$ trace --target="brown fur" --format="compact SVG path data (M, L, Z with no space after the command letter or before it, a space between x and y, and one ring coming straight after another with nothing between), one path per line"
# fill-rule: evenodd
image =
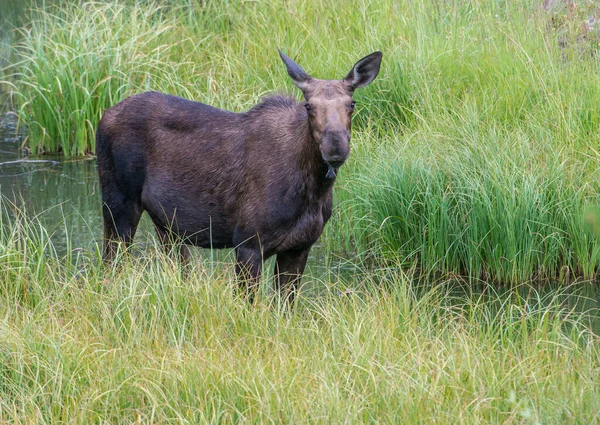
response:
M310 107L284 96L269 97L246 113L233 113L177 97L155 92L132 96L106 111L98 126L97 135L98 164L103 203L105 245L104 258L109 261L114 255L117 241L131 242L142 212L147 211L155 225L160 238L168 247L173 237L183 242L181 257L188 257L186 245L217 248L236 248L237 270L251 298L259 279L262 260L277 254L276 287L295 287L304 269L310 248L318 239L331 215L334 174L349 154L352 86L347 78L341 81L312 80L303 89ZM291 299L294 291L285 291Z

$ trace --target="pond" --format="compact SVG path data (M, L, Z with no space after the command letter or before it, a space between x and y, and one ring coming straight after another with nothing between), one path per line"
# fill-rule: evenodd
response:
M28 157L22 148L26 141L26 130L18 127L18 121L7 93L3 93L0 84L0 195L13 201L31 215L36 215L51 235L54 246L59 254L64 254L70 249L84 249L96 253L102 237L101 203L96 160L92 157L66 160L62 157L41 156L36 158ZM535 290L535 297L542 301L556 302L555 293L561 293L560 302L570 309L589 312L590 323L596 333L600 333L600 289L596 282L581 282L566 288L556 284L546 284ZM311 253L307 273L317 282L322 279L344 280L359 285L358 270L352 266L352 261L336 260L320 246L316 246ZM11 30L22 20L23 12L20 1L2 0L0 6L0 70L14 60L6 46L14 42L15 33ZM135 239L141 249L155 239L153 227L148 216L144 215ZM457 281L453 287L459 300L465 296L480 298L488 286L469 286ZM230 250L217 253L219 260L234 262ZM508 298L514 295L514 291L507 288L498 288Z

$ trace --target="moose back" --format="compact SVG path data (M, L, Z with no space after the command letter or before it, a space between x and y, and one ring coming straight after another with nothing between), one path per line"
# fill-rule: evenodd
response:
M99 174L103 203L104 237L103 257L108 262L114 257L119 241L127 244L132 241L142 213L146 211L152 219L160 240L168 247L174 241L181 241L179 254L184 260L190 255L186 245L216 248L235 248L237 272L244 294L252 300L259 280L263 260L276 255L275 286L291 302L312 245L317 241L332 213L332 189L338 169L348 157L352 114L355 104L352 98L355 89L365 86L376 78L383 54L375 52L358 61L343 80L322 80L313 78L291 59L278 51L294 84L303 92L305 101L300 103L289 97L269 96L246 113L234 113L189 100L156 92L148 92L130 97L107 110L98 125L96 140Z

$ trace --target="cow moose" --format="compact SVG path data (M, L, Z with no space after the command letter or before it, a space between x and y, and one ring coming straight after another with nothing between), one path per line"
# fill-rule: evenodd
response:
M236 270L244 296L252 302L260 277L263 260L276 254L275 287L291 304L313 243L317 241L332 213L332 189L339 167L348 159L352 115L355 107L352 97L355 90L371 83L378 74L383 53L375 52L358 61L343 80L322 80L314 78L290 58L278 51L294 84L303 92L305 101L299 102L290 97L278 95L268 97L247 112L235 113L159 92L147 92L129 97L106 111L97 127L96 142L99 177L103 204L104 236L103 257L105 261L113 260L118 242L131 243L142 213L146 210L154 224L159 238L168 248L174 240L181 242L178 254L185 261L189 256L187 245L209 248L235 248Z

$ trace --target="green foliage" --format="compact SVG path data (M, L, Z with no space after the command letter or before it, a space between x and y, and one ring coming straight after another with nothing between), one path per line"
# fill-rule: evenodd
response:
M587 205L600 203L595 182L588 184L572 177L579 170L570 170L558 155L549 158L544 170L524 168L532 153L525 138L514 139L515 146L509 152L498 147L515 134L487 134L474 145L456 147L446 152L443 163L409 152L408 148L386 155L393 159L361 173L347 185L343 194L355 216L362 217L355 230L364 248L371 248L383 256L409 265L417 263L426 271L458 274L484 280L515 284L533 279L568 279L579 276L593 279L600 263L600 245L583 218ZM522 157L514 155L519 150Z
M151 18L157 11L156 7L148 8L130 8L115 3L101 7L97 4L74 5L61 7L54 13L38 9L33 12L31 25L21 30L21 41L17 47L23 61L16 76L18 91L22 97L20 115L29 126L30 135L29 144L34 153L62 152L66 156L82 155L94 151L95 127L105 109L133 93L135 88L143 87L157 75L167 75L176 67L162 61L161 47L168 51L177 46L164 46L157 40L166 28L153 28L150 22Z
M21 29L15 99L20 102L20 116L30 127L29 145L33 152L62 152L66 157L94 152L94 128L105 109L137 91L160 90L236 111L246 110L264 95L290 84L274 48L279 46L318 78L342 78L358 58L377 49L385 53L380 77L368 88L358 92L351 164L342 168L338 192L340 225L328 230L328 245L369 251L406 264L418 263L426 272L450 272L515 284L535 277L568 280L574 277L594 278L598 267L598 244L582 218L588 204L598 204L598 147L600 140L598 30L587 20L597 12L592 6L556 7L546 12L537 1L380 1L354 0L340 8L322 0L253 2L188 0L163 2L62 2L31 11L31 23Z
M508 295L496 293L491 285L484 287L479 297L460 291L461 286L446 281L420 288L397 269L366 272L351 282L329 280L318 282L309 274L304 283L321 285L321 295L312 298L304 294L293 313L283 313L265 296L252 308L234 296L232 264L198 263L187 277L159 250L146 257L123 254L117 267L96 266L86 250L58 256L43 226L24 212L4 203L0 220L0 411L0 423L299 423L431 423L465 424L482 423L593 423L600 408L599 372L600 340L589 331L586 316L565 302L561 290L547 297L524 285Z
M246 110L262 96L289 83L274 47L279 46L318 78L342 78L356 60L376 49L385 52L382 73L372 86L358 93L352 157L340 174L334 220L323 239L330 250L362 251L364 259L384 259L385 268L360 268L351 279L333 274L324 279L309 273L303 280L318 296L303 295L294 313L284 314L268 292L252 309L234 297L233 263L204 259L186 277L175 263L152 247L141 250L147 256L122 253L117 266L97 265L98 251L70 250L63 257L53 245L49 229L25 212L0 201L0 422L15 423L432 423L594 423L600 409L600 341L589 329L588 317L563 300L570 287L547 296L520 282L535 278L594 277L598 267L597 216L600 77L595 34L581 30L588 8L542 10L538 1L351 1L339 6L323 1L180 1L56 2L33 9L16 48L20 61L0 73L15 72L2 87L13 90L21 119L30 127L30 150L74 156L94 152L94 127L105 109L137 91L160 90L236 111ZM492 284L458 293L455 281L432 282L421 288L401 271L415 264L426 272L458 274L516 284L510 295L497 293Z
M29 125L31 134L29 145L34 153L62 152L66 157L94 152L94 129L104 110L133 93L148 90L159 90L199 100L217 106L241 111L247 109L263 95L283 86L288 81L275 49L278 44L318 76L342 78L359 58L376 49L385 50L390 57L389 72L400 72L398 79L383 80L379 87L389 93L386 99L374 95L370 89L360 97L365 104L371 104L371 114L384 114L397 122L405 120L407 113L402 106L407 100L407 85L402 80L400 62L393 57L392 39L382 45L373 27L366 31L354 11L338 16L326 2L292 5L281 2L188 2L160 5L154 2L128 4L120 2L72 4L66 2L54 7L32 10L30 24L21 29L21 41L16 47L22 61L17 76L16 90L21 100L20 116ZM352 40L353 49L338 50L335 45L325 49L334 34L344 34L344 40L337 40L339 47ZM315 28L299 28L297 16L306 14L318 22ZM390 5L373 10L372 22L378 22Z

